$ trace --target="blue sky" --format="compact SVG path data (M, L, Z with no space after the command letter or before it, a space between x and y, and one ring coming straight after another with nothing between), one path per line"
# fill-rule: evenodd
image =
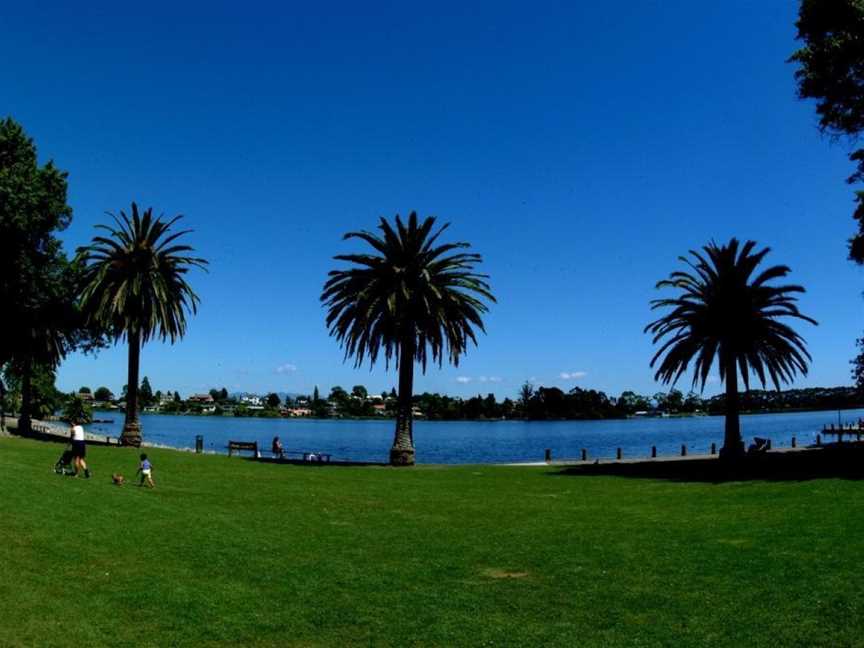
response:
M209 273L192 275L203 304L181 344L145 346L141 368L156 388L193 392L225 385L230 391L304 391L362 383L377 391L397 382L381 368L355 370L327 334L318 297L333 255L353 249L340 235L412 209L451 222L452 237L474 243L499 299L487 319L488 333L457 368L432 369L417 379L417 389L468 395L491 392L512 396L526 378L545 385L653 392L650 339L643 332L656 282L677 267L676 256L713 239L752 238L773 248L770 261L792 265L794 280L808 287L801 307L821 323L803 330L814 358L811 374L797 386L849 384L849 362L862 327L862 271L846 261L846 242L853 228L847 147L819 136L813 106L796 100L792 66L785 62L794 48L795 4L786 0L710 3L681 1L617 3L437 3L421 8L410 3L147 3L131 9L120 3L15 3L0 13L0 111L22 122L45 158L69 171L74 223L63 236L70 250L87 241L107 210L122 210L133 200L169 214L183 213L195 233L189 240L211 263ZM125 384L126 349L120 346L90 358L73 355L60 367L60 388Z

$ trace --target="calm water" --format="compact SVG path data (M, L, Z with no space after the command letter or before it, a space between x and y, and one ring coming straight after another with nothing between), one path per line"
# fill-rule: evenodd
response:
M651 445L656 445L660 454L679 454L681 444L686 444L690 453L707 453L712 442L722 445L723 417L695 417L675 419L638 419L607 421L529 422L510 421L492 422L415 422L415 441L418 463L493 463L543 460L544 448L552 448L553 458L577 458L584 447L591 457L615 457L616 447L622 447L625 458L649 455ZM269 450L273 436L279 435L286 450L328 452L336 459L383 461L387 459L394 428L394 421L370 421L283 419L150 415L141 415L145 441L180 448L194 448L195 435L202 434L207 451L226 452L227 440L258 441L262 450ZM775 447L788 447L793 434L801 445L812 443L824 424L838 423L837 411L742 416L742 432L748 445L754 436L770 438ZM88 429L93 432L119 436L124 418L120 412L98 412L96 418L113 418L113 424L92 424ZM864 410L842 411L843 423L853 423L864 417Z

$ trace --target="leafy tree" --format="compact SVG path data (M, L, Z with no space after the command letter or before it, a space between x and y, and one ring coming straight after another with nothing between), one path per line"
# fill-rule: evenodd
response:
M175 391L174 392L173 397L173 401L178 403L181 402L182 402L179 392Z
M69 262L56 235L71 223L72 208L67 204L67 174L57 169L51 161L40 167L35 146L19 124L10 118L0 120L0 302L2 306L3 328L0 337L0 366L13 362L21 376L21 417L18 430L29 432L32 400L31 387L35 373L42 371L52 372L69 351L77 347L85 350L98 346L98 332L88 330L77 306L76 300L81 265Z
M328 400L338 403L344 403L347 399L348 395L346 391L340 386L333 386L331 389L330 395L328 396Z
M138 398L137 387L141 346L154 336L174 342L185 334L187 313L195 314L199 298L184 278L191 267L206 268L207 261L190 255L192 248L176 241L191 230L172 231L172 227L182 216L176 216L166 221L160 216L154 219L150 208L140 214L134 201L131 206L131 218L122 210L118 216L112 215L115 226L98 225L108 236L95 236L90 246L82 249L82 257L87 265L87 283L82 295L84 307L93 320L108 328L116 343L125 338L129 346L128 383L131 387L126 402L126 418L121 436L123 443L136 446L141 444L141 428L138 416Z
M634 392L629 390L623 392L616 400L616 408L626 415L633 414L636 410L635 404L637 396Z
M94 400L99 401L110 401L113 399L113 395L111 391L106 387L102 386L102 387L97 388L94 394Z
M352 396L353 396L362 400L366 400L368 397L368 392L364 385L355 385L352 389Z
M851 362L853 366L852 372L852 376L858 389L864 393L864 338L860 338L855 342L860 352Z
M795 73L800 98L817 100L816 108L821 131L835 137L848 137L854 141L864 132L864 3L860 0L803 0L800 5L796 36L804 45L792 55L790 60L799 66ZM859 264L864 264L864 191L856 191L857 206L854 216L858 224L858 232L850 241L850 258ZM864 181L864 149L856 149L849 157L857 166L857 170L848 180L849 184Z
M229 395L227 389L224 387L220 390L218 400L222 401L226 401L229 399Z
M91 390L88 386L83 386L79 388L78 393L81 394L92 394Z
M154 402L157 403L161 403L163 396L163 392L162 394L161 390L157 390L154 395Z
M24 398L26 395L30 400L28 407L31 414L38 418L44 418L53 415L62 408L67 397L55 387L55 370L48 364L35 364L31 366L28 373L24 372L22 366L10 362L4 369L3 378L9 391L7 398L14 401L22 411ZM29 385L25 391L25 381L29 381Z
M701 410L703 407L703 402L698 393L690 391L687 395L682 408L682 411L692 413Z
M750 240L741 247L735 238L721 247L712 242L700 252L690 251L691 259L682 258L690 270L673 272L669 278L658 283L657 288L670 288L680 292L676 297L652 300L652 309L671 309L666 314L648 325L644 331L652 333L654 344L662 343L651 362L652 368L659 362L654 379L674 385L693 362L693 387L700 383L703 389L716 358L721 380L725 383L726 415L723 457L734 458L743 454L739 418L738 373L748 390L752 371L764 386L769 380L779 392L780 383L789 383L798 372L806 375L810 358L803 339L780 318L801 319L814 324L814 320L800 313L794 295L805 291L800 285L773 286L768 282L785 277L791 270L785 266L772 266L753 276L769 249L753 253L756 243Z
M684 403L684 394L679 390L675 389L671 389L669 393L666 396L666 402L665 404L668 411L675 412L679 412L682 410Z
M465 252L449 253L470 247L464 242L438 245L437 241L447 225L433 232L436 218L430 217L420 222L413 211L406 225L397 214L394 225L382 217L379 223L380 235L365 231L347 233L345 239L360 239L373 249L375 253L339 255L334 258L352 264L350 268L331 271L320 298L328 308L326 323L330 332L345 350L345 357L353 356L358 368L367 359L373 366L382 350L387 367L394 358L399 371L398 413L390 463L394 465L413 465L415 461L413 438L413 385L415 360L425 373L429 356L441 366L445 356L455 367L471 342L476 343L476 330L485 331L481 317L489 309L484 301L495 301L485 276L474 271L481 255Z
M220 399L220 390L213 388L209 390L209 394L213 400L218 402Z
M273 409L278 408L281 402L280 397L275 393L269 393L266 398L266 404L268 408Z
M148 377L144 376L138 391L138 396L142 406L147 407L153 404L154 396Z
M526 381L521 387L519 393L519 403L520 405L526 413L530 402L534 394L534 388L530 383Z
M69 422L75 422L83 424L92 422L92 408L83 400L79 394L72 394L66 401L63 411L62 420Z

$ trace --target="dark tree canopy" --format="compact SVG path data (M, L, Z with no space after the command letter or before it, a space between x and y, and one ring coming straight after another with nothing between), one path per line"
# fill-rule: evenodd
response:
M107 387L101 386L94 391L94 399L98 401L109 401L113 399L113 395L111 391Z
M56 235L70 224L72 211L67 202L67 174L55 167L51 161L39 166L35 145L20 125L10 118L0 120L0 303L3 311L2 332L0 336L0 366L11 360L41 363L54 367L73 347L85 345L87 336L76 301L80 278L80 265L69 262Z
M797 37L803 46L793 54L790 60L799 66L795 74L799 96L804 99L815 99L820 129L833 137L847 137L854 143L864 130L864 0L803 0L800 6ZM858 224L858 232L850 240L849 257L857 263L864 264L864 191L856 191L857 206L854 216ZM857 164L857 170L847 179L851 184L864 180L864 149L856 149L849 158Z

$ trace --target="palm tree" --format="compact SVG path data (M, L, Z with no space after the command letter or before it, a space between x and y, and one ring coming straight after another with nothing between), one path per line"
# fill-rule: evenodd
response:
M477 344L475 330L485 331L481 316L489 310L483 300L495 301L484 274L475 273L475 266L483 260L479 254L465 252L449 253L471 247L465 242L437 244L438 239L450 224L433 231L436 218L428 217L419 224L416 212L411 212L406 225L397 214L394 225L381 217L379 225L380 235L364 231L347 233L343 239L360 239L373 248L375 253L339 255L334 259L354 264L351 268L331 271L320 299L328 309L326 325L345 351L345 358L353 356L357 368L367 359L372 367L383 349L386 367L394 358L399 372L399 388L395 437L389 461L394 465L413 465L415 460L412 423L414 361L419 362L425 374L428 358L442 366L445 355L450 363L457 367L470 342Z
M82 296L82 304L89 317L103 326L116 341L126 338L129 345L126 414L121 440L128 445L140 446L141 430L138 415L138 377L141 345L153 337L173 343L186 333L186 313L195 313L199 299L184 278L191 267L206 268L206 260L187 255L193 248L175 241L192 230L171 231L172 226L183 217L179 215L166 221L160 216L154 219L150 207L141 215L134 201L131 205L131 218L121 210L119 216L110 213L116 226L100 225L96 227L108 231L108 236L96 236L90 245L80 250L86 266L86 281Z
M672 288L681 291L677 297L652 300L652 309L669 308L670 312L648 325L644 330L653 334L653 344L663 342L651 362L652 369L659 360L655 380L674 385L693 361L693 387L700 383L703 390L716 357L721 381L725 382L726 410L724 446L720 457L736 458L743 454L739 417L738 372L748 390L751 372L756 375L764 388L768 379L778 391L781 383L789 383L798 372L806 376L810 357L802 338L779 318L791 317L816 324L815 320L800 313L794 295L805 292L799 285L768 285L774 280L785 277L791 270L786 266L771 266L754 277L756 269L769 251L769 247L754 253L755 242L749 241L739 248L739 241L733 238L727 245L719 246L713 242L703 248L703 252L689 251L692 258L680 257L681 261L689 266L689 271L677 271L657 284L657 288Z

